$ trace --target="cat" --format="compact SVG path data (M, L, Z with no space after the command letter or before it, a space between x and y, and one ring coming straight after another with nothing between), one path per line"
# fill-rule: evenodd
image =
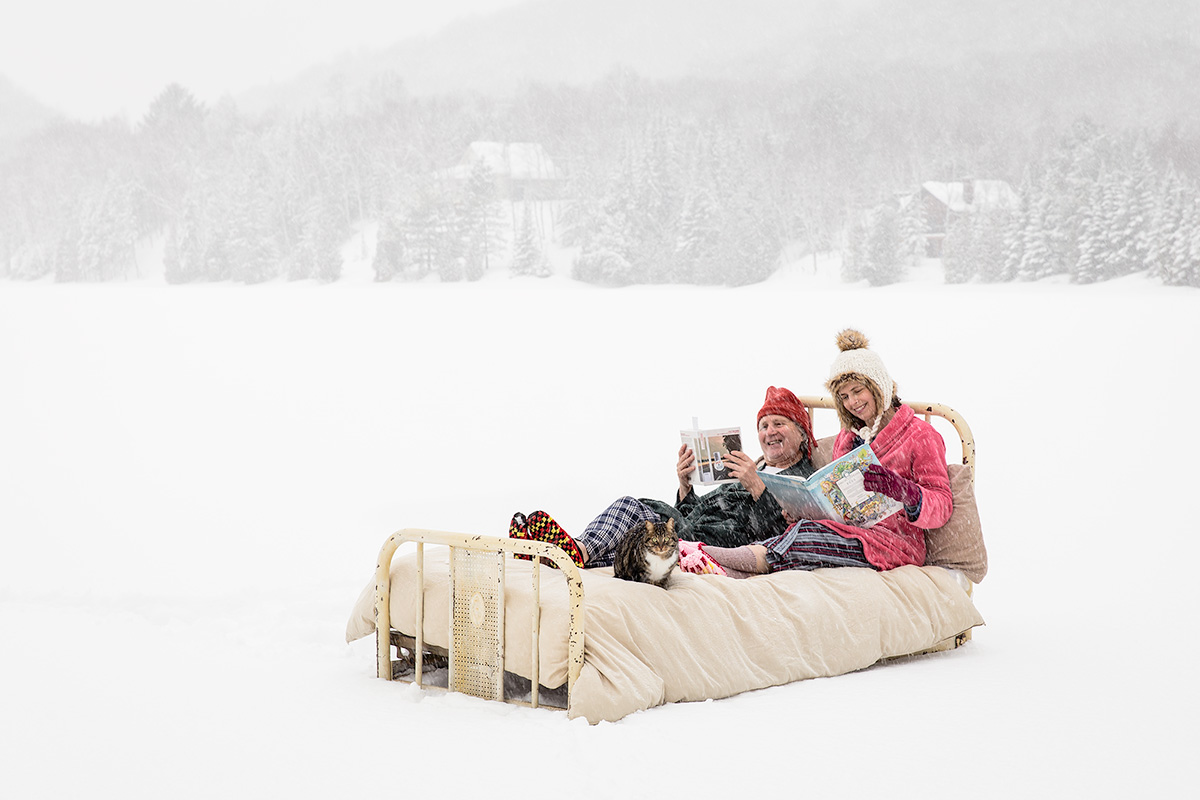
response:
M668 519L666 523L647 521L644 526L634 526L619 542L615 552L614 575L620 579L653 584L665 589L671 573L679 562L679 537L675 532L674 519Z

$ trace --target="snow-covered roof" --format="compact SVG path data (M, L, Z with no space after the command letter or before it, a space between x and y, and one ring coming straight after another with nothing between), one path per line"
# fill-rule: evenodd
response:
M476 141L470 144L459 163L448 171L451 177L465 179L476 163L482 162L490 168L495 176L518 180L553 180L561 177L554 163L545 152L541 145L536 143L509 143Z
M964 203L964 187L967 182L924 182L921 187L943 203L952 211L959 212L986 209L1016 209L1019 205L1019 197L1007 182L1002 180L973 180L969 182L973 191L972 203Z

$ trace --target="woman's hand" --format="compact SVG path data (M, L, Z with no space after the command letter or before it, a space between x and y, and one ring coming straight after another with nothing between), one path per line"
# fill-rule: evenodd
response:
M910 508L917 506L922 500L922 490L919 485L905 478L894 471L876 464L869 464L863 472L863 485L866 490L881 493L901 503Z
M677 474L679 484L678 500L682 500L692 491L690 475L694 467L695 457L693 452L689 446L683 443L678 451Z
M755 500L759 498L766 488L757 471L755 461L742 451L732 451L726 459L729 473L739 481L746 490L750 492Z

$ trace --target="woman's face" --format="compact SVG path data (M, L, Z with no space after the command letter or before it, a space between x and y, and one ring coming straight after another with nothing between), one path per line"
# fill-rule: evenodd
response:
M872 393L861 381L849 381L838 390L838 397L844 408L861 421L870 423L875 419L877 412L876 402Z
M767 414L762 417L758 424L758 437L766 463L773 467L786 468L798 462L805 437L798 425L788 418L777 415Z

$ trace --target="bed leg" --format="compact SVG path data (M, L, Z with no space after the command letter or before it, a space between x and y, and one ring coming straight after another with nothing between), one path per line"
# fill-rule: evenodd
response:
M396 533L389 537L382 547L378 556L375 581L376 585L375 598L375 621L377 645L377 677L387 680L392 680L390 640L390 571L392 558L401 541L400 533Z
M533 594L531 628L532 632L532 660L531 703L532 707L537 708L539 704L540 668L540 563L534 560L532 570Z

